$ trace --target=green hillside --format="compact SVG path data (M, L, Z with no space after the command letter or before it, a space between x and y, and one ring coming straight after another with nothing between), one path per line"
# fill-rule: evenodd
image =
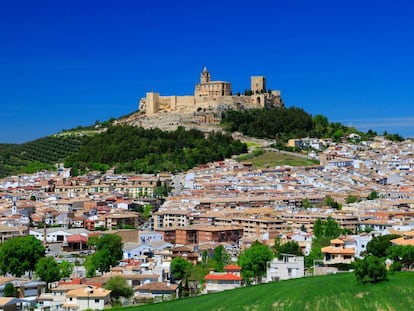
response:
M3 177L15 174L24 173L32 173L44 169L53 169L55 163L62 162L68 156L78 151L81 145L87 140L87 136L66 135L68 136L59 135L40 138L30 142L21 144L0 144L0 177Z
M126 311L139 310L145 311L168 310L192 311L201 310L250 310L264 311L269 310L324 310L328 311L339 310L400 310L414 310L414 272L402 272L388 275L389 280L376 284L358 284L353 273L348 273L326 276L310 277L249 287L191 298L149 305L121 308ZM115 308L111 310L121 310Z
M174 172L187 170L197 165L225 159L235 154L245 153L247 149L246 145L226 134L211 132L207 136L201 131L194 129L187 130L183 127L179 127L174 131L163 131L157 128L153 129L124 125L122 126L111 126L104 132L91 138L87 143L83 145L77 153L67 158L65 162L65 167L72 167L74 171L82 173L86 169L99 170L104 171L112 167L118 172L154 173L162 171Z
M119 172L154 173L164 170L174 172L182 171L207 162L224 159L233 155L246 152L246 146L238 141L233 140L231 136L218 133L212 133L206 138L202 132L193 129L186 131L180 127L175 131L165 132L158 129L146 129L129 126L113 126L115 118L104 122L89 126L64 131L60 134L42 138L23 144L0 144L0 177L23 173L31 173L45 169L54 169L56 162L65 162L65 167L72 166L74 174L81 174L89 170L98 170L103 172L113 167ZM353 128L347 127L339 123L330 123L327 118L321 115L312 116L299 108L277 108L270 110L256 109L244 111L228 111L224 114L221 126L229 132L239 131L247 136L272 139L276 142L275 146L280 149L284 149L286 140L293 137L331 137L338 141L342 140L346 134L357 131ZM257 159L258 165L273 165L279 160L269 159L269 154ZM367 134L360 133L364 139L376 136L374 132L368 130ZM387 134L387 138L395 140L403 140L398 134ZM297 165L298 159L288 160L285 164Z

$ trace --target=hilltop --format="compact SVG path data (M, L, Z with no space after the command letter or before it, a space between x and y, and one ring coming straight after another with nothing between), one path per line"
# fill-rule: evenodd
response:
M164 310L196 311L201 310L255 310L259 311L272 310L316 310L325 311L340 310L354 311L370 310L374 311L381 310L411 310L414 302L414 272L402 272L389 275L388 281L375 284L361 284L357 282L353 273L347 273L323 276L308 277L253 286L190 298L155 304L123 308L124 311L147 310L151 311ZM114 311L122 309L113 308Z
M113 119L86 127L79 127L23 144L0 144L0 177L23 173L31 173L45 169L50 170L56 168L56 163L65 163L66 167L75 165L77 172L82 173L88 170L105 170L114 167L120 172L155 173L164 170L176 172L188 169L194 166L245 152L246 148L235 144L238 139L248 143L252 137L259 138L260 144L265 147L273 146L279 149L286 149L286 142L291 138L304 137L331 138L338 142L344 139L351 133L358 133L362 139L372 139L377 133L370 131L365 134L351 127L347 127L339 123L330 123L327 118L321 115L312 116L299 108L275 107L271 109L254 109L221 111L219 116L208 111L202 111L190 113L158 113L150 117L139 111L117 119ZM184 128L190 133L191 139L200 140L177 148L178 135ZM128 131L110 138L113 128L128 127ZM169 148L167 153L160 139L176 134L176 138L167 138ZM385 136L393 140L402 140L398 134ZM138 138L148 135L147 140ZM171 163L171 159L179 160ZM230 136L236 132L240 134Z

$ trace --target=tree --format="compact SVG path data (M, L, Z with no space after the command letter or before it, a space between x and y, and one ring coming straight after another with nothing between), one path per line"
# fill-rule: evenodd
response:
M338 224L333 218L329 216L326 221L323 221L323 220L319 218L315 221L313 229L314 234L316 238L321 239L328 240L337 238L340 235L341 231Z
M335 202L333 198L329 195L328 194L325 198L325 203L328 207L329 205L331 208L334 203Z
M312 205L309 199L306 198L302 200L302 204L301 204L303 208L312 208Z
M93 277L96 275L96 271L97 269L94 260L94 256L90 255L91 256L87 256L85 261L84 264L86 271L86 276L89 277Z
M159 180L157 181L157 185L154 190L154 196L157 197L164 197L168 196L168 188L165 182L163 183L159 182L161 181Z
M322 246L317 238L316 238L312 241L312 245L311 250L308 256L305 257L305 263L306 267L310 268L313 267L315 259L316 260L321 260L323 257L322 251L321 250Z
M366 134L367 138L373 138L378 135L376 131L374 131L371 129L369 129Z
M95 249L99 239L99 236L95 235L91 236L90 236L87 241L87 245L90 249L91 248Z
M334 239L338 237L341 233L341 229L340 229L338 224L333 218L329 216L326 221L325 224L324 232L324 236L329 239Z
M318 219L314 222L313 231L313 232L316 238L319 238L323 236L324 234L324 224L321 218L316 218Z
M110 295L112 300L118 301L120 297L130 298L133 294L133 290L131 286L129 286L127 280L121 276L114 276L109 278L104 287L108 290L112 290Z
M171 276L172 276L174 281L182 280L182 279L190 274L190 271L192 267L192 264L188 261L187 260L180 257L175 257L171 262L170 266L170 270Z
M342 208L341 204L340 204L334 200L331 196L330 197L329 195L325 197L325 204L330 207L336 209L340 210Z
M202 255L202 264L206 265L208 262L208 255L209 257L208 252L207 250L203 250Z
M146 220L147 220L151 217L152 211L152 205L148 204L147 203L144 207L143 215L143 219Z
M313 117L314 129L315 135L320 138L324 136L326 133L329 123L328 118L325 116L318 114Z
M109 249L105 249L98 251L91 257L93 258L92 262L96 270L97 270L102 273L110 271L110 268L115 265L114 262L112 255Z
M11 283L6 283L4 287L3 294L4 297L18 297L18 289Z
M191 267L191 270L189 278L190 280L194 280L202 282L204 281L204 277L209 273L209 269L210 269L209 265L201 263Z
M42 257L37 263L35 269L35 273L42 281L46 282L46 288L48 291L49 287L49 283L54 282L60 280L60 271L58 263L57 263L53 257Z
M339 128L341 129L337 129L332 135L332 139L333 138L335 142L339 142L341 141L343 136L344 136L344 132L343 129Z
M123 245L121 237L113 234L105 234L96 241L96 250L94 254L87 256L86 260L85 265L87 272L87 276L91 277L95 275L97 270L102 273L104 272L108 272L112 266L116 266L123 257L123 253L122 249Z
M393 260L396 267L400 267L399 271L400 269L404 267L405 268L411 270L414 264L414 246L410 245L398 245L396 246L392 246L388 248L387 253L388 257Z
M218 272L223 272L224 270L224 266L228 264L228 262L229 264L231 259L230 256L225 250L223 246L224 245L219 245L214 249L213 256L213 261L214 259L216 264L215 269L215 271Z
M374 200L378 198L379 198L379 194L375 191L373 191L367 196L367 200Z
M359 259L354 263L354 272L358 282L363 283L371 282L372 283L376 283L385 280L387 276L387 272L384 260L382 260L376 256L371 255L364 258L363 260Z
M337 238L341 234L341 230L337 222L333 218L329 216L325 222L319 218L314 222L313 231L315 237L312 242L311 252L305 259L305 263L307 267L313 267L314 260L318 260L322 259L322 255L321 248L330 244L330 240Z
M242 276L250 285L252 279L256 279L257 283L261 281L261 278L266 272L267 263L273 258L273 254L269 247L257 241L252 244L252 246L240 254L238 262L240 267L242 268Z
M357 202L361 201L360 200L360 198L356 196L350 195L345 199L345 201L348 205L349 204Z
M18 237L10 239L3 243L0 247L0 270L2 274L9 273L19 278L27 272L31 275L35 268L36 264L45 254L45 249L39 240L32 236L28 236L24 237Z
M158 129L146 129L126 125L122 126L109 126L107 131L88 139L77 152L65 158L65 167L72 167L74 171L84 171L88 169L95 169L104 170L108 167L114 167L118 173L133 171L140 173L155 173L161 171L180 171L188 169L196 165L216 160L220 160L231 155L243 153L247 150L247 146L239 141L234 140L230 135L219 133L212 133L206 138L202 132L197 130L186 131L179 127L176 131L164 132ZM159 182L155 191L155 195L165 195L168 191L167 185ZM141 196L146 194L140 191Z
M368 254L373 255L377 257L382 258L387 256L387 252L390 247L392 247L392 243L390 241L399 237L401 236L392 234L390 235L386 235L374 237L371 241L367 243L367 245L366 250Z
M58 264L59 267L60 279L67 278L72 274L74 266L71 262L64 260L62 262Z
M295 241L289 241L285 243L280 245L277 250L277 254L280 259L282 256L282 254L289 254L298 256L302 256L303 254L301 248L297 242Z
M120 260L122 259L123 255L123 250L122 252L123 245L121 237L117 235L113 234L105 234L101 237L100 237L96 245L96 251L98 252L104 250L108 250L110 254L110 261L112 266L113 266L117 265Z

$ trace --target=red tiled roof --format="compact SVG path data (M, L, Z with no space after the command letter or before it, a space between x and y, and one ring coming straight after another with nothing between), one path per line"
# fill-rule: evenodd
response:
M173 292L174 291L177 289L178 285L172 284L169 285L165 283L161 282L151 282L153 283L148 283L141 286L136 286L134 289L138 291L143 290L150 291L169 291Z
M88 239L88 237L78 234L74 234L76 235L68 236L67 238L67 242L70 243L86 243Z
M224 267L224 270L227 271L241 271L241 267L236 265L228 265Z
M205 280L222 280L237 281L241 281L242 279L241 277L234 274L229 273L223 274L217 274L211 273L213 274L208 274L205 278Z

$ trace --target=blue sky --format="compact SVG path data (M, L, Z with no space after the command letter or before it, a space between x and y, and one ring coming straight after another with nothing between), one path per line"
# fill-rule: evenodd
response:
M272 1L121 1L64 1L0 0L0 142L24 142L81 125L87 125L124 115L137 110L138 100L151 90L167 95L191 95L202 68L207 65L213 79L232 82L233 93L249 88L251 75L263 75L267 77L267 87L280 90L286 106L302 107L311 114L324 114L332 121L338 121L365 130L397 132L405 136L414 136L414 17L414 0L381 1L332 0Z

